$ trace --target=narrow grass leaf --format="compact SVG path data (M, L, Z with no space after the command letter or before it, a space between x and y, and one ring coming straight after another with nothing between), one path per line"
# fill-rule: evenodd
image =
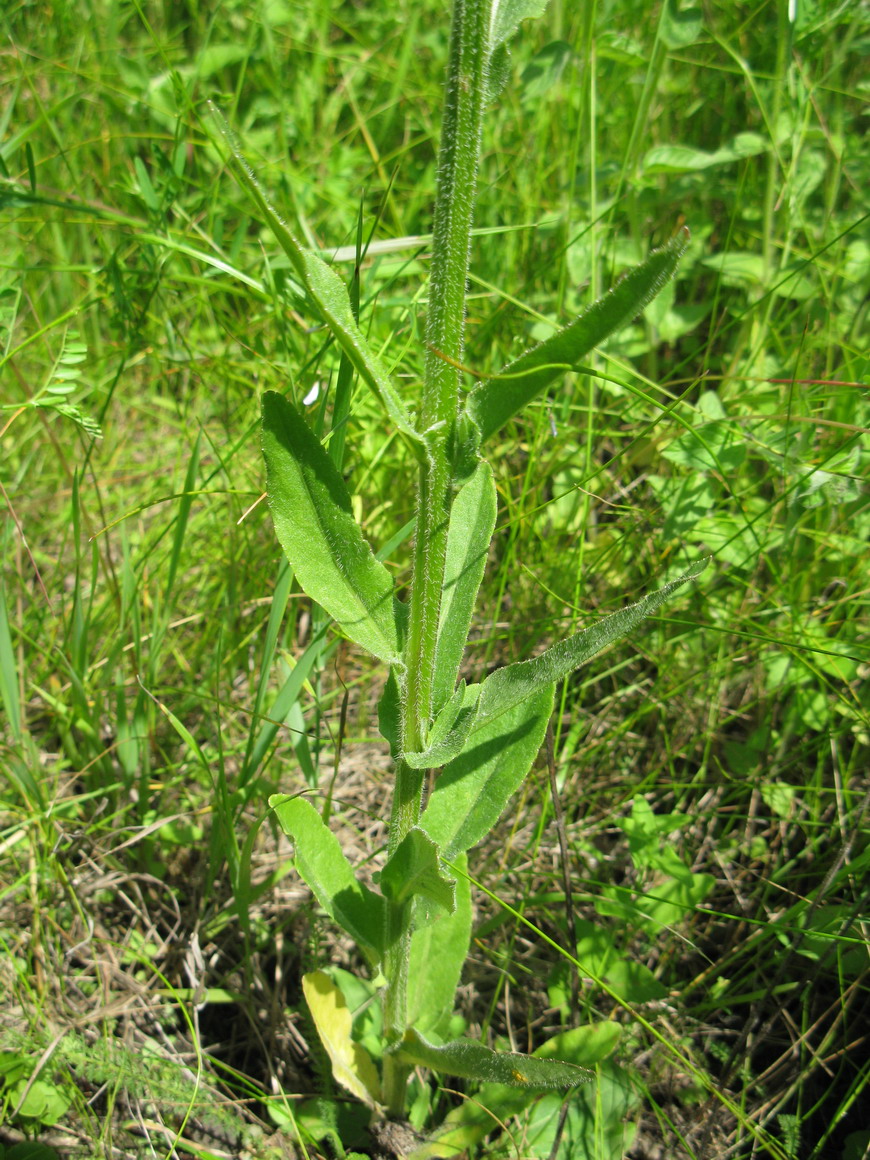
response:
M272 677L272 666L277 648L280 628L283 620L292 585L293 571L285 558L280 565L271 602L267 627L259 666L260 672L248 736L245 754L242 765L241 780L246 781L248 776L247 770L251 769L257 738L256 727L260 719L265 699Z
M453 693L461 663L478 591L484 572L497 514L497 499L492 470L488 463L481 461L468 481L460 488L453 502L450 518L445 563L442 600L436 649L433 702L437 712Z
M382 957L386 917L386 901L358 881L334 834L325 826L316 809L303 797L289 798L285 795L271 795L269 802L284 832L294 842L296 868L323 908L355 941L370 961L375 965Z
M476 1040L464 1039L455 1040L441 1046L430 1043L414 1029L409 1029L405 1034L397 1050L407 1062L427 1067L434 1071L482 1082L494 1082L530 1090L569 1089L590 1081L595 1074L574 1064L552 1059L542 1059L514 1052L496 1052Z
M467 406L484 439L489 437L553 381L580 361L588 352L611 334L631 322L655 296L673 275L689 241L688 231L684 228L662 248L652 251L645 261L625 275L611 290L582 313L575 321L520 356L503 369L500 375L481 383L471 392Z
M444 874L440 865L438 848L428 835L419 827L413 827L405 836L385 865L380 877L380 886L385 896L394 903L400 905L416 896L421 896L435 903L449 913L455 910L455 882Z
M229 127L214 105L209 105L216 125L230 152L230 165L235 176L262 213L278 243L285 252L308 294L342 350L380 402L396 427L420 447L423 443L383 363L370 347L354 316L347 288L335 271L318 256L301 245L270 203L241 152Z
M199 462L202 432L199 431L190 454L176 520L164 594L164 601L167 609L171 607L173 590L178 568L185 542L191 509L196 491L196 484Z
M692 565L685 573L635 604L610 615L590 627L555 645L537 657L499 669L485 680L482 686L477 724L468 742L475 745L478 732L489 720L523 705L539 688L547 688L564 678L608 645L627 635L647 617L655 612L684 584L700 575L709 561L704 559Z
M241 789L250 782L262 764L275 738L298 701L304 686L316 664L325 662L334 644L324 651L323 643L326 627L325 624L309 643L304 652L296 661L265 716L256 735L252 724L251 736L254 740L240 772L239 782ZM266 671L271 679L273 670L269 667ZM287 574L292 579L293 571L288 567Z
M412 937L408 984L408 1021L424 1035L442 1038L453 1012L456 992L470 945L472 918L470 880L460 874L455 881L455 905L452 914L443 913L433 922L415 930ZM466 856L462 855L455 860L460 870L465 870Z
M267 392L263 398L262 448L266 463L269 500L277 536L305 592L320 604L352 640L389 664L399 659L400 647L392 578L384 565L377 561L353 516L347 488L325 449L293 405L276 392Z
M352 1016L343 994L328 975L321 971L314 971L303 976L302 983L305 998L320 1039L330 1059L335 1080L357 1098L374 1109L381 1101L380 1082L374 1062L364 1047L352 1039Z
M554 685L535 689L522 704L515 704L504 713L475 728L463 752L446 766L438 778L420 823L441 850L443 856L451 860L478 843L491 829L528 773L540 748L553 705Z
M0 584L0 695L5 710L13 742L19 742L22 734L22 719L17 672L16 658L9 627L5 589L4 585Z

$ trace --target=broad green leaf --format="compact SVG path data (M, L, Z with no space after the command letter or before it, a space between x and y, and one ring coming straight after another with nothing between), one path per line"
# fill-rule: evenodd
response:
M704 559L695 563L680 577L668 583L636 604L605 617L590 627L555 645L535 658L499 669L483 682L477 721L468 742L475 745L478 734L490 720L523 704L540 689L548 688L568 675L605 647L628 634L647 617L659 609L679 587L698 576L706 567L708 561Z
M294 842L296 867L322 907L356 942L372 963L376 964L382 956L386 922L386 900L363 885L358 881L334 834L330 831L309 801L301 797L290 798L280 794L270 796L269 802L285 834Z
M629 1002L643 1003L663 998L668 991L646 966L635 958L625 958L617 949L610 931L599 921L578 920L576 924L577 943L576 957L584 974L595 982L604 981L620 997ZM609 904L599 905L600 900L596 899L595 908L601 914L609 914Z
M482 439L488 438L554 380L579 362L591 349L635 318L673 275L689 241L688 231L683 229L661 249L652 251L645 261L625 275L610 291L586 310L573 322L535 347L527 351L503 369L500 375L479 384L470 394L467 406L468 411L480 430Z
M321 443L292 404L276 392L266 392L263 398L262 446L267 470L267 487L274 524L279 541L305 592L320 604L351 639L384 661L395 663L401 654L397 618L401 606L394 601L392 577L383 564L376 560L352 514L350 498L341 477Z
M15 1108L18 1119L35 1122L30 1126L49 1127L57 1123L69 1109L72 1100L65 1090L50 1081L39 1079L32 1081L29 1077L11 1086L4 1092L6 1107Z
M324 972L316 971L303 976L302 982L304 995L320 1039L329 1056L335 1080L359 1099L374 1109L381 1101L380 1082L374 1062L366 1050L352 1039L352 1016L342 992Z
M463 752L446 766L439 776L419 823L440 848L442 855L450 860L475 845L489 832L528 773L540 748L553 705L554 685L533 691L522 704L517 704L473 730Z
M459 873L455 885L455 908L452 914L441 914L434 922L415 931L412 937L408 984L408 1021L423 1034L440 1038L453 1013L456 993L470 944L472 920L470 880ZM466 863L465 854L455 859L459 869L464 870Z
M639 923L651 934L656 935L664 928L675 928L691 917L717 883L712 875L694 872L688 867L683 867L678 876L661 879L651 888L634 900Z
M380 886L383 894L395 904L400 905L418 896L428 899L451 914L455 908L455 882L444 874L440 865L438 848L428 835L419 827L413 827L406 835L387 862L380 876Z
M55 1149L37 1141L26 1140L13 1145L2 1154L4 1160L61 1160L60 1155Z
M415 430L411 419L384 365L368 344L353 315L347 288L333 269L314 253L302 247L289 228L272 206L245 159L226 122L213 104L209 104L215 123L230 153L230 164L236 178L258 207L317 309L344 353L379 400L395 426L418 445L422 444L422 438Z
M621 1160L632 1154L632 1144L637 1133L637 1110L641 1102L632 1076L611 1062L607 1061L596 1068L595 1084L578 1089L567 1102L559 1093L547 1093L528 1105L500 1138L492 1142L492 1155L510 1155L511 1142L519 1137L523 1142L522 1157L537 1157L543 1160ZM504 1118L498 1088L487 1085L476 1094L477 1100Z
M464 680L439 714L430 731L425 751L405 753L403 758L411 768L434 769L444 765L458 756L464 746L476 719L481 685L466 686Z
M445 563L442 601L436 650L433 700L437 711L453 693L460 667L479 587L482 580L497 515L496 491L491 468L485 461L480 461L468 481L461 487L454 500L450 516Z
M570 1063L549 1059L542 1059L518 1053L494 1051L478 1041L467 1039L455 1040L441 1046L432 1045L414 1029L408 1029L397 1049L405 1061L427 1067L434 1071L482 1082L495 1082L528 1090L569 1089L591 1080L594 1073Z
M740 287L763 285L766 271L764 259L760 254L740 251L723 251L702 260L702 265L719 273L724 285Z

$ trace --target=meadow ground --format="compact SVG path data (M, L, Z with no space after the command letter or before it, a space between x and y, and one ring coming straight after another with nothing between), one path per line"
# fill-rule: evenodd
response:
M685 222L693 239L675 280L647 310L503 433L494 456L500 517L465 667L470 677L527 654L643 594L703 554L714 558L698 585L559 688L551 757L570 855L567 892L545 753L493 836L471 854L476 920L459 1013L468 1033L525 1051L567 1028L585 1027L597 1079L566 1105L554 1094L488 1115L480 1092L415 1079L412 1127L427 1133L451 1115L467 1132L467 1156L626 1160L856 1160L870 1155L868 544L868 94L870 10L857 2L553 3L515 42L509 83L486 120L464 364L486 374L570 317ZM330 631L284 567L264 503L257 405L262 389L282 390L329 415L339 358L294 284L287 263L227 170L204 106L215 99L284 215L350 279L357 238L372 242L360 272L361 321L413 402L422 370L428 243L448 27L442 6L420 4L48 2L4 5L0 121L0 537L0 1157L307 1157L410 1150L367 1138L364 1115L334 1087L304 1010L299 978L325 957L349 992L361 965L318 914L265 807L273 791L331 800L332 822L353 861L378 865L389 784L389 757L377 731L378 676L352 646ZM414 486L408 457L362 389L354 393L344 460L357 514L399 581L408 575ZM581 974L557 950L575 943Z

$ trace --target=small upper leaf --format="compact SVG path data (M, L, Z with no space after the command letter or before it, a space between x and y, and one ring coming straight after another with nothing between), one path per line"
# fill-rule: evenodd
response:
M466 686L463 681L437 717L429 733L425 750L418 752L405 752L404 759L411 768L433 769L452 761L462 750L476 719L480 689L479 685Z
M482 439L489 437L555 379L580 361L588 352L612 333L631 322L655 296L672 276L689 240L688 230L683 229L663 247L650 253L646 260L623 277L611 290L582 313L574 322L523 354L503 369L499 376L480 383L471 391L467 406L469 414L480 430Z
M277 536L304 590L334 618L351 639L388 663L396 663L401 655L397 617L401 609L394 600L392 578L384 565L377 561L352 514L350 498L343 481L328 454L297 410L280 394L268 391L263 398L262 448L266 463L269 500Z
M380 885L383 892L392 902L400 905L418 895L435 903L451 914L455 908L455 882L444 874L440 866L438 848L428 835L418 827L412 827L385 865L380 877Z
M487 97L489 101L494 100L505 85L508 77L509 57L508 41L513 37L523 19L540 17L546 9L547 0L493 0L490 25L489 50L490 55L487 88Z

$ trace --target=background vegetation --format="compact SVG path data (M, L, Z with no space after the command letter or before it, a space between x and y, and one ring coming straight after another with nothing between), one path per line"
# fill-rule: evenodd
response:
M870 1156L868 949L868 439L866 115L870 13L861 3L568 4L558 1L515 42L511 82L490 114L484 148L465 365L489 373L586 303L684 221L694 237L674 285L505 437L497 458L501 530L488 569L468 675L536 649L650 589L665 572L712 552L715 566L665 614L564 685L553 727L553 765L570 848L570 898L565 895L546 760L490 845L475 852L476 936L462 1014L472 1034L527 1050L565 1025L609 1025L595 1084L576 1098L558 1136L560 1100L548 1096L500 1126L463 1093L419 1088L412 1119L418 1130L463 1111L477 1156L843 1158ZM265 508L256 423L260 390L273 387L327 408L338 362L209 138L204 101L216 98L278 205L323 252L374 238L359 275L363 322L413 397L420 377L429 231L447 30L443 5L395 0L393 4L29 2L4 7L0 123L0 404L3 566L0 593L0 1154L19 1158L23 1132L60 1156L309 1157L370 1149L359 1114L330 1087L298 988L316 947L340 969L354 965L314 912L264 811L267 794L309 788L355 855L379 855L387 758L371 711L378 695L365 664L290 584ZM361 391L345 438L350 490L381 497L361 515L399 577L409 570L411 470ZM577 979L548 941L577 947L591 977Z

